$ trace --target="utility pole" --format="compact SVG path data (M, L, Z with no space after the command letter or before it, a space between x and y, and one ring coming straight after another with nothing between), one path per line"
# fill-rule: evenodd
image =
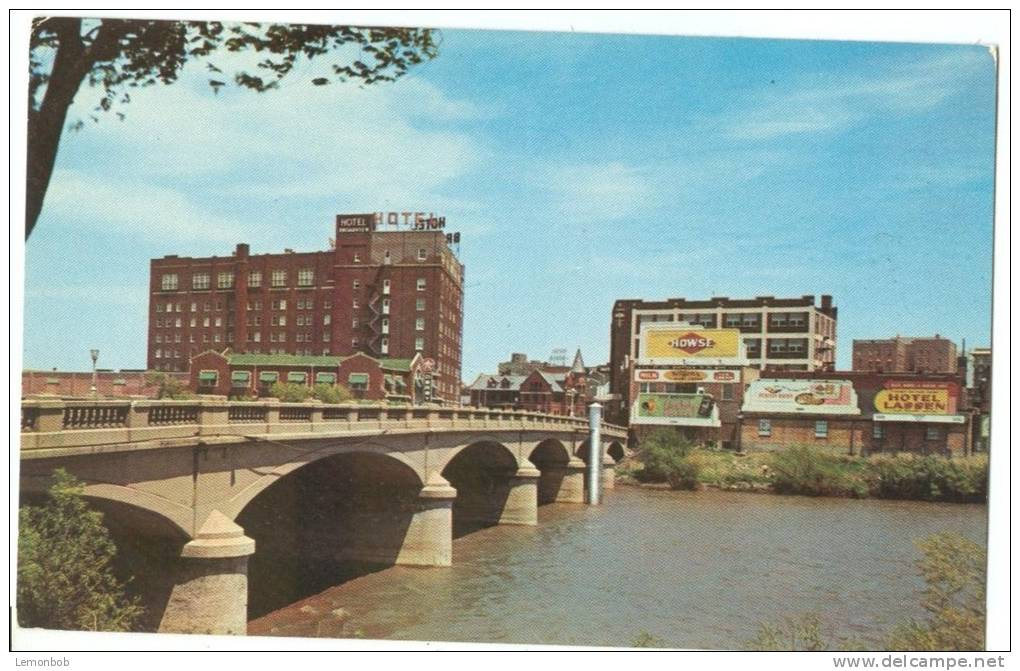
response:
M588 505L597 505L601 504L601 470L602 466L601 425L601 417L602 405L594 401L589 407L589 458L587 466L588 492Z

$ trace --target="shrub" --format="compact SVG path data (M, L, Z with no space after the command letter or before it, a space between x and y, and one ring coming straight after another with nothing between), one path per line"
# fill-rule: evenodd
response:
M312 392L308 387L302 384L293 383L275 382L270 389L270 395L278 399L283 402L301 402L306 400L311 396Z
M19 509L17 612L20 626L68 630L129 631L143 613L137 599L125 597L124 588L110 568L116 549L102 520L102 514L89 509L82 495L82 484L62 469L55 471L47 503L40 507L29 506Z
M316 384L312 390L311 396L322 403L338 404L353 399L353 394L345 387L341 385L320 384Z
M195 395L188 390L185 384L178 379L163 372L151 372L146 374L145 380L148 385L158 387L157 394L157 399L182 400L195 398Z
M933 456L899 455L881 455L869 458L868 467L872 474L872 493L880 498L964 502L984 502L987 496L988 460L985 456L955 459Z
M681 439L675 432L668 429L660 429L651 433L641 441L641 455L642 469L635 473L635 477L641 482L668 482L670 472L685 468L680 464L693 448L691 442Z
M795 446L773 454L771 467L773 472L773 490L781 494L795 494L811 496L844 496L865 497L869 492L870 488L861 460L829 454L809 446Z
M986 578L986 550L979 545L959 535L944 532L927 538L917 544L924 556L918 563L919 571L926 584L921 604L930 615L928 622L912 621L899 627L890 637L886 647L893 650L944 651L975 651L984 649Z
M690 454L676 460L670 467L667 473L667 481L672 489L679 490L693 490L697 489L699 485L700 463L694 454Z

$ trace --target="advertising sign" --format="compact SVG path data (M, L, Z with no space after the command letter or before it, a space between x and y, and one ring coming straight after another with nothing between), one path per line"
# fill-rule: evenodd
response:
M640 393L633 406L630 420L632 424L647 424L701 426L719 426L718 410L711 395L703 394L678 394Z
M783 379L762 378L752 381L744 397L742 411L753 412L800 413L817 414L859 414L858 399L852 383L847 380L833 379L825 380Z
M698 327L665 328L650 326L642 329L639 360L651 363L678 363L691 360L715 360L730 363L742 363L745 358L741 344L740 330L734 329L709 329Z
M336 217L336 225L337 233L368 232L375 230L376 218L372 212L367 214L338 214Z
M638 382L675 382L679 383L692 382L725 383L735 383L740 381L740 372L736 370L687 369L635 369L634 374L634 380Z
M957 412L958 388L954 382L932 381L902 381L890 380L885 383L884 388L877 393L874 399L875 410L879 413L901 415L953 415Z

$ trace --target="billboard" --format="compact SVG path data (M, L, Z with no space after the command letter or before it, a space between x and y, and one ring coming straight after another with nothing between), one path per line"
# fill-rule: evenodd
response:
M874 398L875 411L882 414L905 415L956 415L959 391L956 383L947 381L906 381L888 380Z
M740 381L741 375L739 370L687 369L635 369L633 381L640 382L658 382L691 383L703 382L710 383L735 383Z
M649 424L695 426L720 426L718 410L711 395L703 394L640 393L637 397L631 411L630 424Z
M709 360L735 364L743 364L745 359L739 329L711 329L699 327L680 327L664 328L651 325L641 330L641 342L638 360L647 363L679 364L683 362L700 361L704 363Z
M838 414L855 415L860 414L857 395L850 380L836 379L821 380L760 378L751 382L744 396L742 411L749 412L801 413L812 414Z
M337 233L368 232L374 231L376 226L376 221L375 214L371 213L365 214L340 214L336 215L336 227Z

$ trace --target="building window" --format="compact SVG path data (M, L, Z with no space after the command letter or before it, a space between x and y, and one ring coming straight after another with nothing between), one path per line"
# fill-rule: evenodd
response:
M355 290L359 290L361 287L360 281L358 280L353 280L352 287Z
M388 318L383 318L381 321L381 332L385 334L389 334L389 325L390 323Z
M427 260L427 248L418 248L417 253L417 257L418 261L423 261Z
M936 426L926 426L925 441L939 441L942 437L940 428Z
M424 351L424 337L416 337L415 340L415 351Z
M382 284L383 292L383 294L388 294L390 293L391 283L389 279L385 279Z
M326 332L322 334L322 342L330 342L330 333Z
M721 394L721 400L733 400L733 386L730 384L723 384Z
M382 314L389 314L390 310L390 299L384 299L382 302Z
M197 325L197 319L193 316L190 320L190 327L194 329Z
M356 253L353 254L353 263L360 263L361 259L360 254L356 252Z
M357 348L359 344L359 342L358 338L352 338L352 348Z
M424 311L426 308L426 302L424 298L417 298L416 301L416 311Z
M261 287L262 275L260 271L250 271L248 277L248 287L253 288L257 288Z
M259 331L255 331L257 332L254 332L253 337L254 342L260 342L261 340L261 334Z
M297 275L297 282L298 286L312 286L314 281L314 274L313 269L299 269Z
M359 302L357 299L353 299L352 302L352 309L358 309L359 307Z
M353 318L355 319L352 319L352 328L355 329L359 328L359 321L357 318Z
M271 287L282 287L286 285L286 280L287 274L285 270L274 270L271 274Z
M209 289L210 277L208 273L199 273L192 276L192 288L196 290Z
M220 317L216 317L214 323L215 327L221 327L222 325L222 318Z
M323 325L330 325L331 323L331 316L330 314L326 314L324 315L323 316Z
M175 273L168 273L161 276L161 290L177 290L178 286L178 275Z
M388 339L384 337L381 341L381 346L380 350L382 354L388 354Z
M760 419L758 423L758 435L761 437L767 437L771 436L772 431L771 420L767 419Z
M217 280L217 286L221 289L226 289L233 288L234 284L234 273L229 271L218 273Z
M416 287L417 291L426 291L426 278L418 278L417 280Z
M828 434L828 420L819 420L815 422L815 438L827 438Z
M415 329L418 331L425 331L425 319L422 317L417 317L415 324Z
M182 321L181 318L177 318L176 317L174 326L179 329L182 325ZM169 326L169 322L167 325Z
M190 311L193 312L197 312L197 303L193 301L190 305Z
M884 427L882 424L875 422L873 425L872 437L875 441L885 439L885 434Z

